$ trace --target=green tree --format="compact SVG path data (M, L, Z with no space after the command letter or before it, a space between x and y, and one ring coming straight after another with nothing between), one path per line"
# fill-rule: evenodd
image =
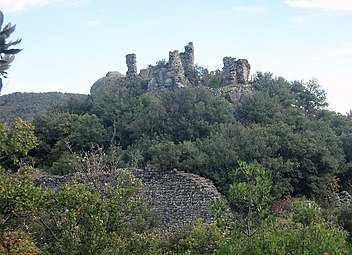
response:
M171 136L173 141L177 143L184 141L190 140L194 141L198 138L203 138L208 136L215 125L223 123L230 123L234 121L233 111L230 103L222 98L212 95L208 89L201 87L196 88L187 88L178 90L161 95L161 100L166 112L164 122L164 129L162 133Z
M1 93L2 85L2 77L6 79L7 71L10 67L15 57L15 54L19 53L22 50L11 48L11 47L20 43L22 39L18 39L14 41L6 42L6 41L11 35L15 30L16 26L10 23L6 24L3 28L4 17L3 12L0 11L0 91Z
M42 200L42 190L34 185L33 178L31 175L31 169L29 166L19 167L21 159L31 149L36 146L36 139L33 133L33 127L19 119L18 119L11 130L4 124L0 124L0 138L1 156L2 154L0 169L0 254L26 254L30 255L39 254L39 250L35 244L33 239L28 231L28 219L34 216L36 211L40 208Z
M27 156L28 152L34 148L37 144L37 139L34 133L34 126L18 118L15 122L12 128L10 128L4 123L0 123L0 169L3 168L9 170L15 170L23 157Z
M106 131L97 116L88 114L81 115L75 114L56 112L51 112L49 113L37 116L34 121L35 129L35 133L38 138L39 142L38 148L33 153L37 160L37 164L41 167L48 169L56 174L65 174L73 171L72 159L72 152L80 153L84 151L88 151L92 146L102 145L107 142Z
M239 163L239 167L234 170L233 175L234 183L230 186L229 193L229 197L230 205L235 209L240 229L246 236L250 237L256 233L257 229L261 226L263 221L270 213L270 207L273 200L271 193L272 183L270 174L263 166L254 163L250 164L240 161Z
M38 217L43 229L36 232L44 250L54 254L130 254L129 249L134 249L132 239L138 234L144 235L147 241L149 237L145 232L149 227L148 212L139 194L141 182L126 170L116 169L115 158L105 159L106 155L101 149L95 153L89 153L78 162L79 172L79 178L60 186L55 190L46 190L45 197L45 202ZM108 183L102 183L103 176ZM143 251L138 250L135 252L143 254ZM115 249L115 253L110 252Z

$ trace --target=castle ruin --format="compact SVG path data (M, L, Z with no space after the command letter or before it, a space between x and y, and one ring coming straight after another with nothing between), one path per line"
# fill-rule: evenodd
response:
M109 72L109 77L104 77L99 80L92 86L91 91L95 93L100 89L106 87L113 86L114 78L110 74L118 73L115 78L121 81L114 84L128 84L128 81L139 79L146 82L146 93L157 94L167 91L171 91L178 88L191 87L196 76L195 74L194 45L190 41L184 48L184 53L177 50L170 51L168 61L164 64L149 67L145 69L141 69L139 73L137 67L137 58L135 53L125 55L126 59L127 71L124 77L118 72ZM242 93L246 93L251 90L249 78L250 70L250 63L245 59L238 59L231 57L223 57L223 69L210 72L210 76L215 75L220 77L220 82L219 87L215 89L214 93L221 95L228 95L233 102L237 102Z

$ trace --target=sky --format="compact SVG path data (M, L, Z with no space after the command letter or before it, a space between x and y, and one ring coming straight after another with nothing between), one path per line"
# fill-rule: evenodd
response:
M11 37L12 40L22 38L19 48L23 49L17 56L8 72L9 78L3 81L4 85L2 94L17 92L47 92L51 91L88 94L93 83L110 71L126 72L125 54L136 53L139 70L162 59L168 59L168 53L172 50L183 51L188 42L193 42L195 47L195 62L210 70L221 69L223 57L228 56L247 59L251 65L251 75L258 71L270 72L291 81L297 80L307 82L314 77L326 92L330 110L345 114L352 109L352 0L164 0L0 0L0 8L4 13L6 23L16 24L16 30Z

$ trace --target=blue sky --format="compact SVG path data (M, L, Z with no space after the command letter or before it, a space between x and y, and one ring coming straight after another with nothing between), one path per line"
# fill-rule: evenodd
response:
M17 57L9 71L9 79L4 81L3 94L15 92L40 92L55 91L88 94L92 84L108 72L114 70L126 73L125 55L129 53L137 53L138 70L163 59L168 59L168 51L177 49L183 51L185 45L192 40L195 46L195 62L212 70L222 67L222 58L226 56L249 59L253 75L258 71L271 72L276 76L281 76L289 80L301 80L306 81L315 77L327 93L331 109L344 114L352 109L352 84L351 80L352 64L352 0L165 0L4 0L0 0L0 9L5 13L5 23L10 22L18 25L12 39L23 38L20 46L23 50Z

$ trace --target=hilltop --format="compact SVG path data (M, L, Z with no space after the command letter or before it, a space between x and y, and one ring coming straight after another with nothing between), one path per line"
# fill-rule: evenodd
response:
M213 93L222 95L227 97L234 103L238 102L240 95L251 92L252 88L249 78L250 72L250 65L247 59L237 59L233 57L223 57L223 70L210 71L207 69L195 64L194 58L195 48L192 42L188 42L183 53L178 50L169 51L168 62L164 59L156 62L156 65L149 65L146 69L141 69L138 73L137 62L137 56L133 53L126 55L126 64L128 69L125 75L117 71L110 71L103 77L94 83L91 88L90 92L93 97L106 90L129 89L137 83L141 83L141 90L146 93L156 95L165 92L169 92L181 88L189 88L201 86L212 88Z

